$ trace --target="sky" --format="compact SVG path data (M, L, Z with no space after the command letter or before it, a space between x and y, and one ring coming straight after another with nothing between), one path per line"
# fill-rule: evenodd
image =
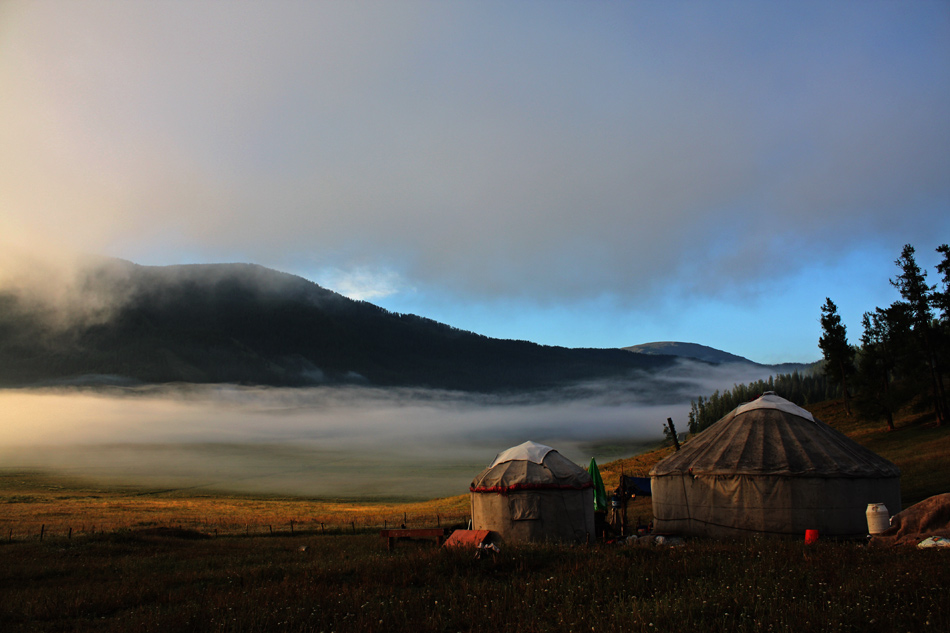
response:
M250 261L304 277L347 295L491 336L573 347L617 347L668 340L702 343L764 363L818 360L819 311L827 296L837 302L852 341L859 339L861 313L895 301L895 260L908 242L936 283L934 248L950 239L950 2L401 2L1 1L0 6L0 262L3 281L23 262L67 260L74 253L95 253L149 265Z

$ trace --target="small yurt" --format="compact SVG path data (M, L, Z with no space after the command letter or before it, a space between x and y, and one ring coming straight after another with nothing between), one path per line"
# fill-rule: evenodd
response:
M473 530L491 530L507 541L552 541L585 542L594 538L594 507L592 479L584 469L561 455L553 448L529 441L498 454L493 462L475 478L470 487Z
M813 417L811 413L770 392L738 407L684 445L682 449L657 463L650 473L653 494L654 530L659 533L715 537L735 537L764 534L803 536L807 529L818 530L821 536L856 536L868 534L866 510L870 503L884 503L891 515L901 511L900 474L898 467Z

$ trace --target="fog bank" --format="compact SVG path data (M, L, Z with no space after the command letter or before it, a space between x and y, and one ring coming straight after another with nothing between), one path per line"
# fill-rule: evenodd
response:
M712 367L684 361L673 370L631 381L580 385L555 392L490 396L416 389L377 389L366 387L286 389L211 385L163 387L7 390L0 392L0 421L5 432L0 440L0 467L7 469L39 468L87 478L104 484L259 493L370 498L446 496L465 493L472 478L502 450L528 440L549 444L582 466L593 456L601 463L642 450L662 440L662 425L669 416L685 432L690 399L769 375L767 369L748 366Z

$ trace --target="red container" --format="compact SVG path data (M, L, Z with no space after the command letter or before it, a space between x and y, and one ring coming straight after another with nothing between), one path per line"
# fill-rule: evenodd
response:
M809 545L813 544L819 540L819 534L818 530L812 529L807 529L805 533L805 544Z

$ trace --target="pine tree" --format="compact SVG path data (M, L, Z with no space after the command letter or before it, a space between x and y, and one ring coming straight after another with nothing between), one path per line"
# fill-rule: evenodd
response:
M926 282L926 271L922 271L916 262L914 247L908 244L903 247L901 255L895 262L902 272L892 283L899 291L910 315L914 337L918 353L929 373L935 414L938 425L942 425L946 419L944 391L938 368L937 353L933 328L933 313L931 307L934 300L933 294L935 287L928 286Z
M947 394L943 382L945 369L950 361L950 246L942 244L935 250L944 257L936 266L937 271L942 275L940 281L942 287L933 291L933 304L938 313L937 323L934 330L937 366L936 370L939 388L943 398L943 409L946 414L950 414L950 406L947 401Z
M688 428L690 434L697 434L704 428L702 425L703 420L704 398L699 396L698 401L691 401L691 409L688 415Z
M909 399L911 394L907 386L910 382L906 378L902 381L896 380L898 374L905 367L911 319L906 304L896 303L886 309L876 308L874 313L865 313L862 318L863 332L861 339L862 345L858 359L856 380L861 397L858 401L859 412L865 417L876 419L884 418L890 431L895 429L894 415Z
M821 316L820 320L823 333L819 340L819 346L822 351L825 361L823 371L827 377L840 385L843 394L846 413L850 416L851 410L849 384L849 379L854 373L854 365L855 351L847 341L846 328L837 312L837 307L830 298L826 298L826 302L821 308Z
M943 255L943 260L936 265L937 270L942 276L941 280L943 285L942 291L934 292L934 305L940 312L940 322L946 328L950 323L950 246L943 244L935 250L939 253Z

